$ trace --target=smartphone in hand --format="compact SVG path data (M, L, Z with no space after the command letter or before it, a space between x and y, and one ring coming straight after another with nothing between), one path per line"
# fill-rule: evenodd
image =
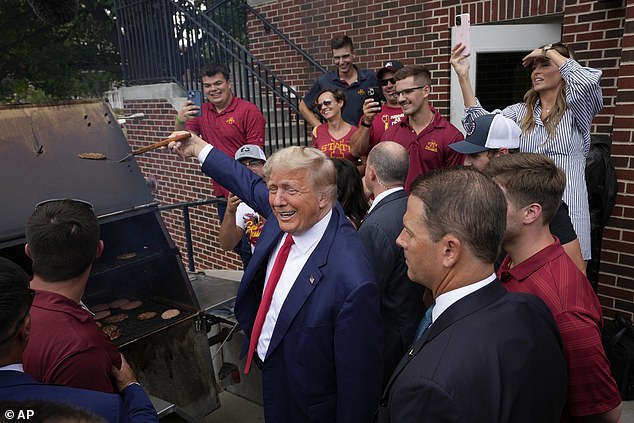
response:
M371 98L376 102L381 103L383 99L383 96L381 87L368 87L366 93L366 98Z
M470 54L470 16L467 12L466 14L461 14L456 16L455 20L456 40L457 43L462 43L465 47L462 53L463 56Z
M202 116L202 106L203 100L201 91L195 90L190 90L187 95L187 99L191 101L195 105L199 108L198 114L194 116Z

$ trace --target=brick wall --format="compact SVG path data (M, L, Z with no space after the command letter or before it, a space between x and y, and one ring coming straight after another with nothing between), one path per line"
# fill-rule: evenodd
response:
M450 25L456 14L470 12L472 25L493 24L498 22L531 23L563 19L563 41L571 45L581 63L601 69L603 73L604 110L595 118L593 132L610 135L614 138L613 153L619 181L619 194L616 207L604 233L599 296L607 316L617 312L633 315L634 311L634 72L634 0L599 2L595 0L517 0L513 1L403 0L377 2L280 0L258 4L257 10L327 68L331 63L330 39L335 35L348 34L355 43L358 63L363 67L375 69L387 59L397 59L406 64L419 63L429 67L435 80L431 101L444 115L449 112L450 50ZM209 179L200 173L197 165L176 161L170 153L149 153L137 159L146 175L156 175L159 185L158 199L162 204L208 198L212 195ZM275 34L265 32L263 26L250 16L248 26L251 51L303 94L318 75L317 71L297 54L285 47ZM225 254L218 249L216 217L213 205L191 211L197 269L214 268L240 268L239 257L233 253ZM147 145L170 133L175 112L167 102L125 102L126 113L143 112L151 116L128 127L132 147ZM185 257L180 211L163 212L169 230Z
M449 59L451 34L449 28L457 13L471 13L471 25L492 24L502 21L516 23L538 23L563 18L563 42L569 44L582 64L601 69L603 73L604 108L594 121L593 133L612 135L614 141L613 152L619 183L619 194L616 207L604 233L599 298L608 317L618 312L631 316L634 311L634 147L633 143L634 117L634 0L603 2L592 0L439 1L387 1L381 2L280 0L259 5L256 9L327 68L331 63L330 39L335 35L346 34L354 40L359 66L376 69L387 59L397 59L406 64L424 64L431 70L435 83L431 100L441 113L448 114L450 73ZM252 51L284 78L301 87L300 93L304 94L318 73L304 64L297 55L285 56L274 33L269 35L252 19L249 24ZM271 53L268 48L274 45L276 49Z
M213 198L213 191L210 178L203 174L197 161L183 161L172 153L165 150L151 152L139 155L136 159L145 177L156 178L158 189L154 197L160 205L166 205ZM226 253L219 248L217 235L219 229L216 210L213 204L190 208L190 219L193 243L195 269L198 271L215 268L241 270L242 264L238 255L232 252ZM170 103L165 100L124 100L124 110L127 115L140 112L145 114L145 119L126 122L128 138L132 149L144 147L170 135L173 129L176 112ZM161 211L162 217L171 236L178 248L186 267L188 263L182 214L180 209Z

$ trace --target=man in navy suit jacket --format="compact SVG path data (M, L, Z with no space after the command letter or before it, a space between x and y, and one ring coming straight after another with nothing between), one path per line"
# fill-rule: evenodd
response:
M22 370L22 354L28 341L30 326L30 318L29 311L35 292L28 288L29 277L18 265L0 256L0 401L22 401L41 400L65 403L83 408L105 418L110 423L115 422L154 423L158 422L158 417L148 397L141 386L137 383L133 372L126 360L122 357L120 370L113 366L112 373L122 396L94 391L39 383ZM37 420L38 415L32 417ZM6 410L2 409L3 416Z
M384 366L383 387L387 384L390 376L403 355L411 346L418 325L425 311L423 304L424 287L411 281L407 276L407 269L402 248L396 244L396 240L403 227L402 220L407 204L407 194L404 190L404 184L408 173L409 157L406 148L392 141L384 141L375 146L368 155L364 180L364 185L374 198L372 205L358 232L372 264L381 298L381 311L384 327Z
M254 362L262 367L264 412L266 421L271 423L336 422L361 423L371 421L380 393L382 370L382 330L378 291L368 260L358 236L336 201L336 173L333 163L320 151L312 148L290 147L276 152L266 163L264 172L266 183L244 167L193 134L189 140L169 145L183 157L197 156L204 172L234 193L266 219L266 223L241 282L236 299L235 314L249 341L263 291L283 239L291 235L295 241L274 293L257 345Z
M497 280L493 271L493 263L499 251L505 228L506 206L503 193L492 180L474 169L452 168L419 177L413 185L403 220L404 227L397 241L403 248L410 279L430 288L436 301L431 314L431 324L398 364L384 392L377 415L377 421L382 423L447 422L494 423L519 422L558 423L566 400L566 367L557 326L546 305L534 295L508 293Z

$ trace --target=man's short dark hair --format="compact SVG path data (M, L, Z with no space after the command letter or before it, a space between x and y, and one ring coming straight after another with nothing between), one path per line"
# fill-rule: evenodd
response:
M100 236L100 230L97 218L92 208L86 203L73 200L56 200L39 206L28 220L26 227L26 238L33 264L33 273L48 282L64 281L76 277L85 271L91 264L95 258Z
M497 157L491 161L485 170L486 174L493 178L505 190L509 200L519 209L533 203L541 204L543 225L549 224L560 206L566 183L565 173L558 167L553 160L542 154L532 153L519 153Z
M215 63L217 64L212 64L206 67L202 72L202 76L213 77L219 73L223 75L224 79L228 81L230 80L230 73L228 67L223 64L219 64Z
M388 185L399 184L403 185L407 177L409 166L409 156L406 149L398 144L391 142L382 142L373 147L368 156L368 163L373 167L380 182ZM397 148L393 148L393 144L396 144Z
M352 41L351 38L346 35L342 35L344 36L340 36L334 37L331 41L331 48L332 50L344 48L348 48L352 51L354 51L354 46Z
M432 241L437 242L447 234L453 234L470 248L471 253L485 263L494 263L499 253L506 226L506 202L503 192L495 182L476 169L461 167L443 168L418 177L411 186L411 195L420 199L423 203L423 222L429 230Z
M395 81L399 81L409 77L413 77L417 84L423 86L427 85L431 86L431 72L427 68L422 65L407 65L397 71L394 76Z
M26 315L31 304L32 298L29 288L30 277L20 266L5 258L0 257L0 338L3 342L0 345L0 352L5 344L10 338L12 334L15 335L18 326Z

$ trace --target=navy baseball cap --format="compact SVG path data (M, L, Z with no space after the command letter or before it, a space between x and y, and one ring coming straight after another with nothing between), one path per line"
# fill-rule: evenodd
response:
M475 129L463 140L449 145L449 147L458 152L464 154L474 154L489 150L505 148L512 149L519 148L519 137L522 131L515 122L499 113L494 113L481 116L475 119Z
M401 62L397 61L388 61L384 63L384 64L377 72L377 78L380 79L382 78L382 74L386 72L387 71L394 72L394 73L398 70L404 67L404 66Z

